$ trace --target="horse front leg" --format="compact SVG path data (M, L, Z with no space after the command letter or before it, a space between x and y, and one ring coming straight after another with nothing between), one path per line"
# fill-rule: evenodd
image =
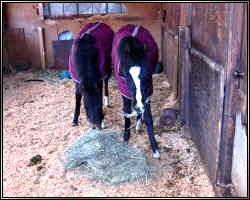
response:
M153 157L156 158L160 159L160 154L158 150L157 143L155 139L153 125L153 120L152 116L150 103L149 103L147 104L146 105L144 115L144 119L147 129L147 131L149 139L151 146L151 148L153 152Z
M80 113L80 109L82 96L80 90L80 84L76 83L75 84L75 108L73 122L72 121L72 126L77 126L78 124L78 120Z
M109 105L109 94L108 87L108 83L110 76L108 76L108 77L104 79L104 91L103 102L105 107L108 107Z
M123 137L125 142L127 143L130 137L130 128L131 122L129 117L128 119L125 115L124 119L125 121L125 128ZM124 97L123 98L123 112L127 114L130 114L131 112L131 108L132 102L131 100Z
M105 82L103 85L103 81L101 84L101 97L100 97L102 105L102 111L104 112L103 108L103 104L104 104L106 103L101 100L105 99L103 97L103 86L104 84L105 86ZM103 120L102 118L101 124L99 128L99 129L103 129L107 126L105 126L104 114L103 116Z

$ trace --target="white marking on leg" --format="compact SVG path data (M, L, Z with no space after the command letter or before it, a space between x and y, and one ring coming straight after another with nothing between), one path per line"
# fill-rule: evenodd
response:
M137 122L136 127L137 132L139 130L141 130L142 126L142 120L140 118Z
M101 125L101 128L104 129L105 127L105 123L103 118Z
M153 154L153 157L159 159L160 158L160 154L159 151L156 150Z
M107 107L108 107L109 103L109 101L108 96L104 96L103 98L104 106Z
M142 97L140 84L141 84L139 77L140 72L141 68L137 66L134 66L130 68L129 72L131 75L135 84L136 88L136 94L137 106L142 112L143 108Z

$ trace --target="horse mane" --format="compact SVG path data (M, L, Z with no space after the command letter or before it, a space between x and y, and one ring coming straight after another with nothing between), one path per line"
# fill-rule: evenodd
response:
M81 89L88 93L95 93L97 88L97 83L100 82L100 77L98 68L97 63L98 65L98 50L95 46L95 38L89 34L85 34L82 38L79 38L76 42L75 61L76 59L76 69L79 77L81 81Z
M120 71L122 75L125 75L126 71L127 71L126 68L136 65L139 66L145 66L147 65L146 52L145 45L136 38L131 36L126 36L121 40L119 45L118 48L118 54L120 62Z

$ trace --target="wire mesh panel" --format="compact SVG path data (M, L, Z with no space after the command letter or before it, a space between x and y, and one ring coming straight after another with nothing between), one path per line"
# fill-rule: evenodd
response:
M63 13L63 4L61 3L50 3L49 8L50 13L48 14L53 15L62 15Z
M93 12L93 7L92 3L80 3L78 4L79 10L79 14L92 14Z
M50 17L48 16L69 15L89 14L108 14L121 13L125 13L127 12L127 8L123 5L118 3L43 3L43 10L44 16Z
M77 14L78 12L78 5L75 3L63 3L63 13L66 15Z

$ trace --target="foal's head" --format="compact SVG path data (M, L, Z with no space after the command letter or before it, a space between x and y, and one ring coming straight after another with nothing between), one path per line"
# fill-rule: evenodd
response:
M102 83L98 69L98 50L95 46L95 38L89 34L85 34L83 37L79 38L76 42L76 51L75 55L78 75L80 79L80 84L81 92L84 98L84 105L87 115L88 120L93 124L100 128L103 117L104 117L102 107Z
M139 114L144 112L146 101L146 84L147 80L151 75L149 74L147 69L148 67L146 56L146 49L145 44L144 44L134 37L130 36L127 36L122 39L120 43L118 48L118 52L120 60L120 75L125 77L127 84L128 88L130 91L133 97L134 104L134 108Z

